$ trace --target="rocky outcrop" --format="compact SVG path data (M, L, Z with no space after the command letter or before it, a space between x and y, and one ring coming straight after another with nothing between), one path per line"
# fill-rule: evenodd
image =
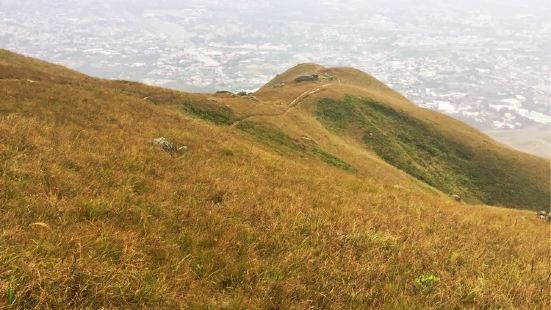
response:
M152 140L152 143L159 145L163 151L164 151L171 154L176 154L182 152L188 151L188 147L184 145L180 146L179 146L171 141L163 137L159 137Z

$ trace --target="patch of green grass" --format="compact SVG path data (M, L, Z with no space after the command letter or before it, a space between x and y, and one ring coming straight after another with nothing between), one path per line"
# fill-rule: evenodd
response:
M103 257L106 258L113 263L116 264L120 263L124 253L123 247L120 241L106 235L103 235L98 238L97 243L98 248Z
M317 117L328 128L340 134L345 134L359 131L363 133L361 139L366 146L387 162L416 178L448 194L460 194L466 201L502 205L512 207L537 209L548 205L549 190L540 188L530 180L530 176L514 170L514 160L499 154L476 150L445 135L430 125L406 113L376 102L347 95L343 100L323 99L317 103Z
M136 293L136 297L140 300L148 301L149 302L154 301L156 296L158 295L158 291L159 279L158 275L151 271L148 271L145 275L141 289Z
M234 151L230 149L226 148L225 148L221 150L221 154L224 156L230 157L235 155Z
M208 121L218 125L231 125L236 119L236 118L232 110L226 107L222 107L205 103L199 103L188 100L181 104L182 109L184 109L187 113L191 115Z
M426 293L428 293L432 292L436 285L440 282L440 278L432 274L425 274L415 279L414 282L415 286L422 291Z
M348 126L348 122L360 122L363 120L355 115L355 97L351 96L347 96L341 101L336 104L335 100L327 98L321 99L317 104L318 109L317 112L319 118L324 120L327 122L325 124L330 126L334 131L344 131Z
M353 166L347 163L331 154L330 154L319 148L315 147L311 149L311 153L318 157L319 158L323 161L331 165L346 171L353 172L357 171L356 170Z
M290 137L283 132L267 125L255 122L245 121L238 124L237 128L253 136L258 140L263 143L274 148L275 150L280 152L286 149L286 150L301 151L301 147L299 143L295 140Z
M191 251L193 244L193 240L189 233L182 231L184 232L180 232L177 239L177 243L179 247L183 252L187 252Z
M356 170L353 166L333 155L316 146L307 145L290 137L283 132L277 129L264 124L249 121L245 121L239 124L237 128L252 135L262 143L274 149L279 153L283 154L287 151L297 152L303 154L316 157L324 162L341 169L350 172L355 172Z
M5 297L6 305L10 308L15 304L16 298L16 289L14 284L12 283L15 282L13 278L10 284L7 288L5 292Z
M105 201L96 199L87 200L83 201L79 204L79 208L81 212L81 216L87 220L92 221L102 219L108 217L111 211L111 206Z

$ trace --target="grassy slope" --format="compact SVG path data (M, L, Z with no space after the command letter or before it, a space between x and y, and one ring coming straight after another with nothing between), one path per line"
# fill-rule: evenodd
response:
M338 68L328 69L312 64L303 64L289 70L275 79L259 90L258 96L268 101L282 93L296 95L307 89L318 88L322 90L302 104L307 116L316 115L329 132L326 136L335 134L345 139L348 145L357 145L371 151L387 162L414 177L448 194L460 194L468 201L532 210L548 209L550 202L550 165L548 160L513 150L494 141L482 133L458 121L439 113L417 107L402 96L363 72L350 68ZM334 81L320 81L313 83L292 83L295 76L313 73L328 74L334 77ZM277 119L285 130L298 121L300 113L296 113L293 120ZM311 121L295 133L305 132L305 127L320 129ZM358 100L352 102L342 99L351 94L357 95ZM272 86L282 83L287 84L284 88ZM346 160L351 154L343 155Z
M549 303L550 246L548 225L535 219L532 213L481 206L460 206L426 190L418 183L342 137L334 136L297 108L277 119L299 122L285 126L266 117L247 120L235 128L198 119L212 114L240 119L246 112L230 112L207 95L186 94L130 83L97 80L0 50L0 221L2 228L0 238L0 307L12 302L14 307L126 307L305 308L309 307L460 308L540 308ZM148 141L160 135L190 147L188 153L170 157ZM299 128L310 123L316 131L304 130L316 143L304 145ZM234 99L223 101L233 108L245 104ZM346 163L358 171L354 172L328 162ZM270 110L268 105L251 109ZM192 102L196 110L183 105Z
M549 183L543 178L534 178L533 172L526 169L514 168L522 164L504 152L490 152L475 149L470 145L442 134L429 124L412 117L408 114L373 101L349 96L340 101L329 99L320 100L317 104L319 118L328 126L338 133L358 132L362 142L386 161L413 176L449 194L461 194L467 201L501 205L520 208L529 208L537 210L548 205L549 199ZM550 175L545 161L541 159L542 175Z

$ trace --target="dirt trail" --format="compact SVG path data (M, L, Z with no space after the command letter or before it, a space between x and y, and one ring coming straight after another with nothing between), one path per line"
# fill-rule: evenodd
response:
M0 81L21 81L31 83L36 83L39 81L31 80L33 79L23 78L0 78Z
M291 102L289 104L284 111L276 113L262 113L250 115L233 123L229 128L234 128L238 126L242 122L254 117L263 116L267 116L272 117L285 115L287 113L292 109L300 104L303 100L312 95L319 93L323 89L333 84L331 83L329 84L325 84L320 87L313 90L309 90L304 92L297 97Z

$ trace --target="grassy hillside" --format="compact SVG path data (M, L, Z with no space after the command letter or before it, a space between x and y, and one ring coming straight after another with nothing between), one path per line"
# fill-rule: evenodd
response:
M93 79L65 69L4 51L0 52L0 308L260 308L283 309L326 308L385 308L389 309L466 308L498 309L543 308L550 303L549 284L551 248L548 223L536 219L532 212L477 205L460 205L385 162L350 134L334 133L323 126L310 111L322 97L330 98L356 88L328 87L289 108L290 101L259 94L259 102L227 95L190 94L146 86L136 83ZM150 140L162 136L188 149L171 155ZM281 89L283 97L308 90L309 84Z
M342 100L324 99L317 102L318 116L322 122L339 134L356 133L362 142L384 160L420 180L449 194L459 194L468 201L538 210L548 206L550 197L549 182L538 182L528 170L514 168L522 164L503 152L489 152L475 149L470 145L443 134L428 123L413 117L408 114L371 100L348 96ZM545 174L549 176L549 167L542 165Z
M328 69L310 64L303 64L289 70L260 89L258 96L273 101L281 94L296 96L311 89L318 90L316 94L305 99L291 117L276 119L282 129L287 130L295 125L289 123L305 120L300 115L316 116L327 131L321 139L325 141L328 136L337 135L348 144L361 147L417 179L447 194L459 194L469 202L504 206L514 208L537 210L550 208L550 164L548 160L516 151L494 141L486 135L458 121L439 113L417 107L402 96L363 72L350 68L338 68ZM293 83L294 77L306 74L315 74L326 77L310 83ZM300 135L310 127L320 130L313 121L308 121L295 132ZM350 157L351 153L340 156Z

